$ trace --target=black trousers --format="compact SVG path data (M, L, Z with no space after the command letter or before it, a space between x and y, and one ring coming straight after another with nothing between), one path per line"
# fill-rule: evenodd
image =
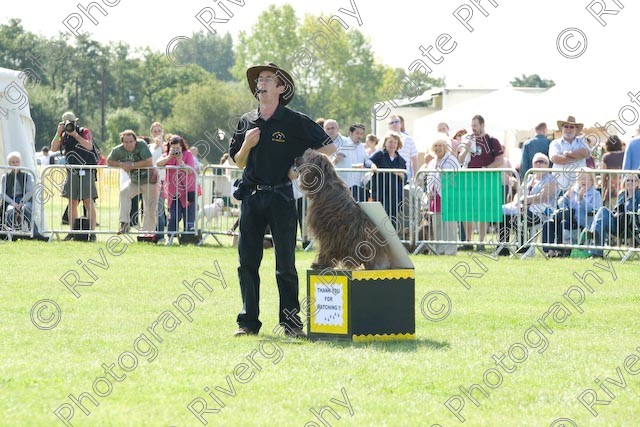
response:
M297 212L291 186L273 191L259 191L243 199L241 210L239 246L239 264L238 273L243 305L237 319L238 325L258 332L263 324L259 320L259 306L260 284L259 269L263 255L263 240L266 227L270 226L273 239L276 262L276 279L279 292L279 322L285 324L291 328L302 326L299 315L300 309L298 297L299 291L298 275L295 265L295 252L297 229Z

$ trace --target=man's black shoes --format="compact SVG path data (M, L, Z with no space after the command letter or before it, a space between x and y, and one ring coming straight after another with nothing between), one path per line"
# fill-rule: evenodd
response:
M254 335L258 335L258 333L246 327L240 327L234 334L235 337L247 336Z

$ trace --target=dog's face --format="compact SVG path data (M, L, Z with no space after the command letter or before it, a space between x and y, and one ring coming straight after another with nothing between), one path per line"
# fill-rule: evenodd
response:
M308 195L316 193L319 191L327 180L336 175L335 169L328 157L324 154L312 149L307 149L301 157L296 158L294 162L300 178L300 190L304 192Z

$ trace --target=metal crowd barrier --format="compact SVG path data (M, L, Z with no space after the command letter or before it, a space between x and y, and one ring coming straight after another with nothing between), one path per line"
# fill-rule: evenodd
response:
M0 190L0 239L5 239L11 241L15 237L33 237L34 233L34 227L38 219L38 215L37 208L40 203L38 196L37 177L35 172L25 167L18 167L6 165L0 165L0 175L2 178ZM21 183L18 179L10 179L10 174L17 174L16 171L24 173L25 177ZM16 200L17 193L22 193L20 200ZM10 189L8 186L10 181L14 181ZM26 187L27 185L32 187L29 192ZM5 200L5 196L13 200L13 205L11 200ZM14 194L14 198L9 196Z
M515 194L520 192L519 176L515 170L507 168L485 169L421 169L416 175L413 185L414 189L417 217L414 221L414 241L417 246L413 254L422 253L426 250L435 255L455 255L460 245L495 245L495 251L507 250L513 253L520 245L517 232L508 240L503 239L505 225L513 225L517 230L520 226L520 215L508 215L503 206L511 201ZM475 233L481 231L485 227L485 240L476 240ZM464 223L471 224L472 235L466 235Z
M530 256L537 249L546 255L557 256L602 256L606 252L617 251L623 254L622 258L623 262L640 252L640 213L639 209L625 210L617 207L617 202L626 189L636 189L630 193L629 203L636 207L640 206L640 200L637 200L635 190L640 191L640 175L629 171L606 169L561 170L556 169L532 169L524 176L525 181L534 173L549 173L553 176L558 188L558 195L552 208L542 213L540 223L525 229L523 245L528 246Z
M48 224L52 236L64 233L72 235L91 234L115 234L121 230L121 223L129 223L128 234L149 235L155 234L160 238L177 234L195 236L198 232L195 219L198 204L197 189L197 174L188 166L173 166L139 169L147 171L146 175L133 182L129 175L120 169L103 166L73 165L51 165L42 170L40 182L42 203L41 214ZM170 230L170 215L167 200L160 202L175 193L185 194L174 213L181 220L183 226ZM92 222L91 203L86 207L83 200L79 202L75 218L72 218L70 200L62 195L66 188L73 195L93 202L95 209L95 226ZM156 172L162 169L166 171L164 182L157 180ZM159 227L163 215L167 216L166 229ZM194 188L192 197L185 195L190 186ZM188 223L193 223L193 227L188 227ZM79 221L72 220L80 217ZM88 181L81 177L88 177Z
M241 202L233 197L234 188L233 183L242 176L243 170L234 166L208 165L202 171L200 177L201 194L199 198L199 209L197 213L198 228L202 231L202 243L208 236L212 236L218 244L223 245L217 236L238 236L239 230L240 207Z
M514 169L420 170L412 181L408 180L407 171L400 169L378 169L376 173L366 168L349 168L336 170L345 181L357 201L380 201L395 227L402 242L415 248L414 253L455 254L460 245L483 244L495 246L497 252L505 250L512 254L524 252L523 258L534 255L536 251L549 255L567 255L573 250L581 254L621 251L624 261L640 252L640 213L636 210L613 216L620 191L628 185L640 187L639 175L620 170L565 171L556 169L529 169L521 183ZM69 215L64 216L70 201L61 196L70 175L83 173L93 178L96 189L86 188L86 196L95 201L95 234L113 234L118 232L123 218L130 223L129 234L156 234L159 238L168 237L173 233L196 235L202 234L200 244L210 235L221 245L220 236L238 236L241 203L233 197L233 182L242 176L242 169L233 166L209 165L198 175L189 167L170 166L162 169L166 171L164 182L153 182L153 175L149 175L140 182L132 185L128 176L118 168L94 166L52 165L43 169L39 180L35 172L20 167L34 182L30 221L13 212L14 221L8 221L6 205L0 213L0 233L10 239L14 236L33 236L36 223L44 233L87 234L87 229L72 229ZM557 190L546 207L540 208L539 200L530 201L525 197L530 191L527 185L529 177L536 173L551 174ZM192 179L196 183L193 200L189 200L189 209L183 206L173 213L182 218L182 225L169 231L168 203L165 198L170 188L182 192L192 186ZM580 181L593 181L596 201L592 206L576 209L571 198L580 198ZM294 187L300 219L299 241L313 243L305 224L307 199ZM487 227L486 236L483 242L476 239L475 232L464 237L463 222ZM0 165L0 175L4 176L16 168ZM134 197L139 193L151 205L148 209ZM81 201L78 207L78 217L90 216L90 210L84 213ZM145 210L155 211L154 215L145 218ZM598 220L598 228L591 225Z

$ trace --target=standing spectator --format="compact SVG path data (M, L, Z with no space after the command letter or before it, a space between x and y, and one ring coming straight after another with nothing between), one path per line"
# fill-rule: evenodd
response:
M365 142L365 152L368 158L372 155L378 150L377 146L379 141L379 139L376 135L372 134L368 134L366 137Z
M158 162L164 151L165 147L163 141L163 128L161 122L154 122L150 127L150 133L152 140L149 149L152 155L153 166L156 167ZM157 222L156 231L158 244L161 244L165 242L166 215L165 208L165 201L164 197L158 197L157 214ZM164 187L166 172L165 168L157 168L158 182L158 191L161 192Z
M636 170L640 169L640 125L637 130L637 134L627 145L624 156L622 169L627 170Z
M419 168L418 159L418 152L413 138L407 133L402 131L403 125L401 118L397 115L391 115L388 122L389 130L397 133L401 135L402 141L401 148L398 152L401 157L405 160L409 179L411 180Z
M437 124L437 132L439 133L443 133L448 136L449 136L450 129L448 124L446 122L442 122Z
M433 213L430 225L433 231L435 240L441 240L448 241L457 240L456 232L457 228L457 222L442 222L441 201L442 183L443 179L442 174L455 173L460 167L458 160L450 151L450 141L448 137L445 133L440 133L433 142L431 146L431 150L434 154L433 158L426 167L429 170L436 170L440 172L430 172L431 176L425 175L425 188L429 206L429 211ZM435 243L435 253L439 255L455 255L457 252L457 244L440 243Z
M189 147L189 151L192 153L194 160L195 167L194 167L197 174L200 174L202 170L202 163L198 157L199 155L199 150L197 146Z
M622 143L618 136L614 135L609 137L605 143L605 152L602 158L601 169L623 169L624 154ZM612 209L615 198L616 189L619 188L618 177L619 175L603 172L602 177L603 201L604 205Z
M66 164L75 166L90 165L97 165L98 159L98 154L93 142L91 130L78 126L78 120L72 111L67 111L62 116L62 121L57 125L56 135L50 144L53 151L61 149L64 154ZM94 200L98 198L95 182L95 169L74 169L68 168L62 196L70 201L69 224L72 231L75 220L78 216L78 205L81 200L86 209L91 231L96 229L96 214ZM90 232L90 240L95 242L95 234ZM70 234L64 240L72 240L74 235Z
M536 153L542 153L548 156L549 154L549 147L550 141L546 136L548 128L545 122L540 122L535 128L536 135L532 138L524 142L522 149L522 152L520 166L520 175L521 179L524 179L526 172L532 168L532 159Z
M0 226L6 225L6 229L13 229L17 216L22 215L23 221L26 221L30 227L32 219L32 198L34 187L34 181L32 175L28 174L19 169L21 165L21 156L19 152L10 152L7 156L7 163L13 169L2 177L0 184L0 218L2 217L1 213L6 207L5 218L5 225L0 221ZM48 240L40 234L36 224L33 224L34 238L41 240Z
M492 137L485 132L485 120L481 115L477 115L472 118L472 137L466 141L465 150L471 155L468 165L468 169L479 168L501 168L504 162L504 152L500 143L496 138ZM481 222L479 225L479 243L477 247L478 252L484 250L484 241L486 233L487 223ZM464 225L466 240L471 242L473 234L473 223L467 221ZM463 250L471 250L473 245L467 244L462 247ZM462 158L467 158L463 153Z
M346 137L342 136L340 132L339 126L336 120L332 119L326 119L323 123L323 127L325 132L331 139L335 145L336 149L340 149L341 146L346 143ZM335 163L335 157L334 159L334 165Z
M335 146L330 138L320 126L304 114L285 108L295 94L295 85L290 75L272 62L264 66L249 67L246 74L250 90L259 103L258 108L243 115L234 134L229 154L244 171L241 184L237 194L243 200L240 219L239 266L238 270L243 306L237 318L238 327L235 336L254 335L258 333L262 324L259 320L259 297L260 283L259 270L263 254L263 239L266 227L271 226L276 260L276 279L280 296L279 319L285 334L295 337L305 337L299 316L300 308L298 297L298 276L295 264L295 252L297 228L296 211L291 181L298 177L293 167L295 158L301 156L307 148L316 149L329 156L335 152Z
M397 220L397 212L399 203L401 203L403 194L403 187L406 181L406 177L404 173L400 172L394 173L376 173L372 179L372 194L375 200L382 203L393 224L398 228ZM398 132L390 131L385 137L381 151L376 152L370 159L372 163L370 168L375 172L379 169L406 169L406 162L399 153L403 143L401 135Z
M343 144L337 150L334 163L337 168L359 168L368 167L372 164L367 156L363 145L361 142L365 132L365 127L361 124L357 123L351 125L349 129L349 136L343 140ZM351 172L337 172L351 190L354 200L362 202L368 199L366 190L363 185L363 174Z
M121 144L113 148L107 159L107 164L111 167L116 167L121 169L129 175L129 184L120 190L120 228L117 234L124 234L129 232L131 220L130 213L132 197L142 193L143 201L143 225L142 230L147 233L153 233L156 229L158 194L159 190L151 153L146 142L138 138L133 130L124 130L120 135Z
M49 148L48 146L44 146L41 151L42 151L41 164L43 168L48 166L51 165L53 160L51 155L49 153Z
M167 200L169 209L169 222L168 231L170 237L166 244L171 245L177 231L179 222L183 219L183 229L188 232L194 232L196 211L196 184L195 163L192 153L188 150L184 139L178 135L173 135L167 145L166 151L156 164L160 166L176 166L167 170L164 189L164 194Z
M577 175L576 171L586 167L586 160L590 155L588 143L582 138L576 137L583 130L583 124L576 122L575 117L569 116L566 121L558 121L557 124L562 133L562 137L552 141L549 147L549 156L552 163L553 161L553 169L560 171L554 173L561 190L567 190L576 180Z

